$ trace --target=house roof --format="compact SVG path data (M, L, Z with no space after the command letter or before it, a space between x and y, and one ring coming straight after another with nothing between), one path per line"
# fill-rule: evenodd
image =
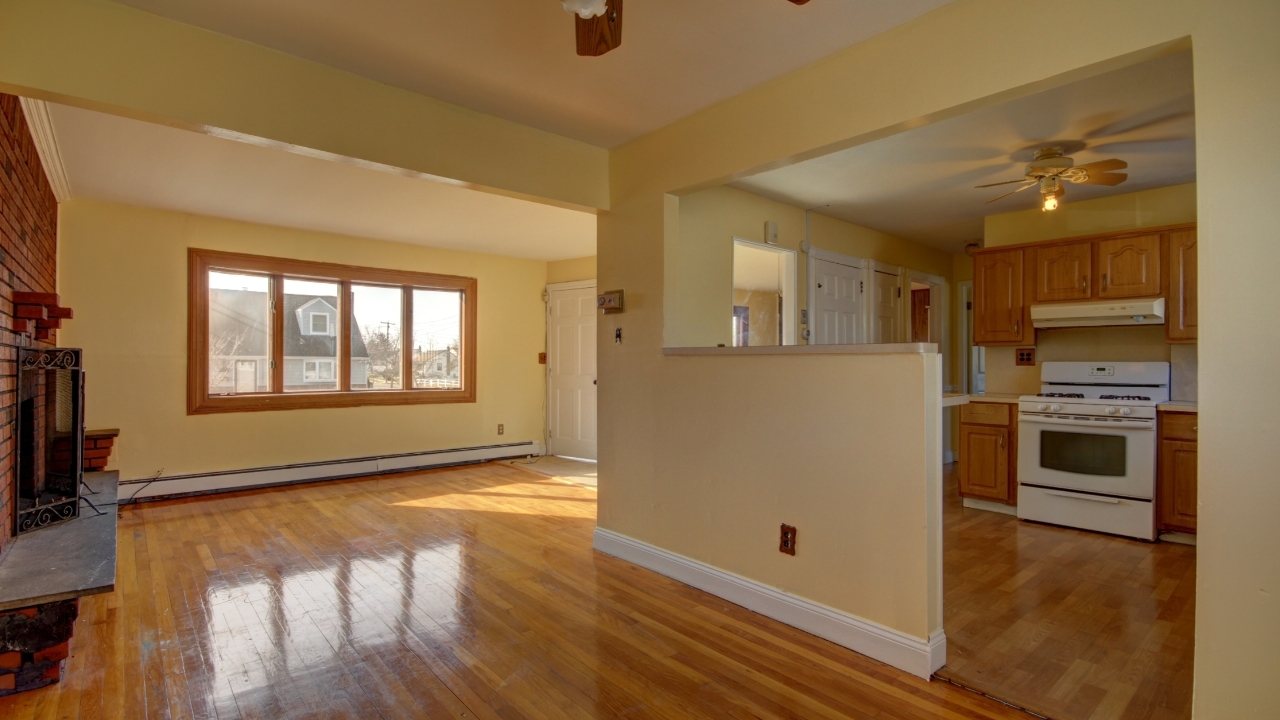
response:
M267 315L261 311L268 301L265 292L225 289L211 289L210 294L210 331L212 339L222 336L239 336L240 340L234 351L226 354L263 356L267 354L265 341L269 334ZM290 294L285 296L285 344L284 353L286 357L327 357L336 355L336 337L327 335L304 335L299 325L298 310L316 300L324 301L331 311L337 304L337 297ZM357 322L353 317L351 332L352 357L369 357L368 351Z

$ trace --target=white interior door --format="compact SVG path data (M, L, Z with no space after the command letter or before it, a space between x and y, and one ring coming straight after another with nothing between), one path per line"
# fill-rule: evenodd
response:
M813 332L811 344L853 344L861 341L858 331L863 313L863 297L862 286L865 274L863 269L819 259L815 264L816 285L815 306L812 312L811 328Z
M872 281L874 285L874 303L872 317L872 343L895 343L901 341L902 309L900 276L876 270L872 274Z
M596 410L597 406L596 363L596 331L597 325L596 292L594 286L569 289L553 289L548 294L548 421L550 454L595 460L597 456Z

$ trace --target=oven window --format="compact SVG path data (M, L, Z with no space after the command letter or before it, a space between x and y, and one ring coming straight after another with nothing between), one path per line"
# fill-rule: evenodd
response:
M1051 431L1041 431L1040 464L1043 468L1086 475L1123 477L1126 473L1126 437L1118 436Z

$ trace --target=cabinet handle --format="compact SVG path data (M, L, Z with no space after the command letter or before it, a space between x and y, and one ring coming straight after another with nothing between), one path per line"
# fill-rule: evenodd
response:
M1082 291L1088 294L1088 281L1089 277L1087 274L1082 277Z
M1015 320L1014 334L1020 338L1021 337L1020 328L1020 320Z
M1004 435L1000 435L999 437L1000 441L1000 448L1001 450L1005 449L1005 439Z
M1106 291L1108 287L1108 276L1105 272L1102 276L1102 291Z

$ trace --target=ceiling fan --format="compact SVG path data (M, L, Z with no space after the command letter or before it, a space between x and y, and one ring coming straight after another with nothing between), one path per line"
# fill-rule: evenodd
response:
M984 188L1023 182L1023 186L989 201L989 204L1037 185L1042 197L1042 210L1047 211L1055 210L1058 206L1058 199L1066 193L1061 182L1068 181L1073 183L1115 186L1128 179L1128 174L1114 172L1128 167L1127 161L1111 159L1076 166L1073 159L1065 156L1063 146L1048 146L1036 151L1034 158L1027 166L1024 179L975 186Z
M600 56L620 46L622 39L622 22L623 0L562 0L562 5L566 11L575 14L577 52L578 56ZM806 4L810 0L789 0L792 4L801 5Z

